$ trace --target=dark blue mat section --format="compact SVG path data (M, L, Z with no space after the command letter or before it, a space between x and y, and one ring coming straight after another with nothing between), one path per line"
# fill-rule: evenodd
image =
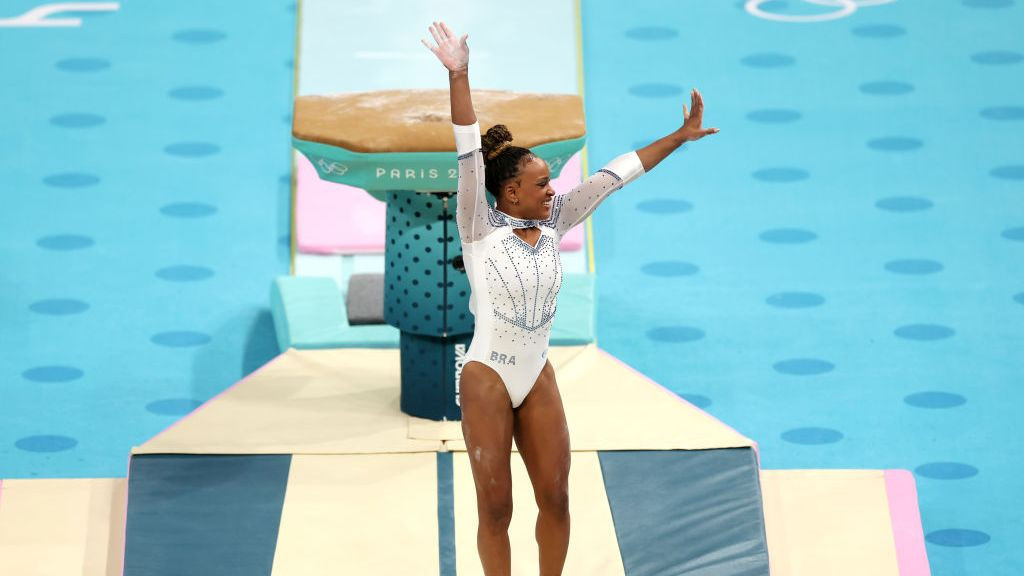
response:
M291 455L143 455L133 457L130 465L126 550L124 576L235 576L271 575Z
M769 568L757 465L752 449L721 449L686 451L636 451L600 452L599 457L623 561L627 576L768 576Z
M455 526L454 509L453 460L451 452L442 452L437 454L438 504L439 551L440 571L440 576L456 576L456 569Z

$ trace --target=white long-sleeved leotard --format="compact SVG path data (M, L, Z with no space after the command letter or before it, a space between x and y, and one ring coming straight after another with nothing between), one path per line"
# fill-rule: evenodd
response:
M518 407L533 387L546 361L550 331L562 278L559 245L562 236L586 218L606 197L643 173L643 167L635 151L620 156L569 192L553 198L549 217L544 220L524 220L512 217L490 206L486 197L484 159L482 155L479 124L454 126L459 169L456 219L462 245L465 268L471 288L469 307L475 318L475 329L465 361L478 361L494 369L500 376L508 392L513 407ZM512 232L514 228L528 228L538 226L542 232L535 245L531 245Z

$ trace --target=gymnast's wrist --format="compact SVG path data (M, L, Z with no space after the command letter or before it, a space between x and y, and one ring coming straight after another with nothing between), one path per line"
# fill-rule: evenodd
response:
M455 80L455 79L468 77L468 63L465 67L455 70L449 70L449 76L450 80Z

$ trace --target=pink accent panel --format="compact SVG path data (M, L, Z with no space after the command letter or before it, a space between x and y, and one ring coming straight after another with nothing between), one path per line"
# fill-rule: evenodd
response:
M557 196L564 194L581 183L582 169L581 165L580 154L576 153L566 163L558 177L551 182ZM582 248L584 237L584 224L580 223L561 238L560 249L564 251L577 251Z
M311 162L303 154L296 154L296 242L300 252L327 254L384 253L386 208L384 202L377 200L361 189L321 180Z
M567 193L574 187L581 183L582 170L580 154L576 153L565 164L557 178L553 179L551 183L556 195L561 195Z
M685 406L695 411L708 415L723 426L740 436L746 438L745 436L726 424L697 407L642 373L633 367L619 359L613 355L599 348L600 352L628 369L649 382L676 401L680 402ZM760 467L759 450L757 443L752 440L753 444L753 448L757 459L758 467Z
M321 180L311 162L303 154L296 154L296 241L298 249L303 253L330 254L384 253L385 244L386 208L384 203L374 198L361 189ZM557 194L564 194L581 182L580 155L576 154L566 164L559 177L551 182ZM575 251L582 249L584 234L583 225L576 227L563 237L560 245L562 250Z
M895 540L900 576L931 576L930 567L927 555L918 504L915 480L911 472L907 470L885 470L885 476L892 527Z

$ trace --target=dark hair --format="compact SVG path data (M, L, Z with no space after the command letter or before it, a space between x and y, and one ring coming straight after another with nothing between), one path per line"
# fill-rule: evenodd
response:
M514 139L506 126L502 124L497 124L489 129L482 137L482 152L485 164L485 187L497 198L501 185L507 181L516 178L520 171L520 162L524 157L533 156L532 152L528 149L508 144Z

